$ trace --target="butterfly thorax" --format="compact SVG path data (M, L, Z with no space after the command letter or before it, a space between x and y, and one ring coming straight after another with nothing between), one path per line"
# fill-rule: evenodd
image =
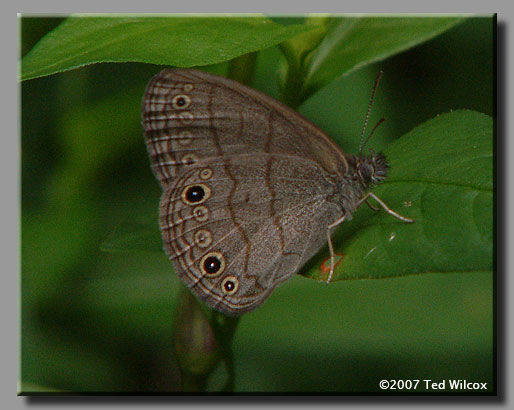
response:
M351 213L357 208L359 200L364 196L366 192L383 181L387 176L389 166L384 155L380 153L375 155L372 151L369 156L353 155L346 155L345 157L348 164L348 168L346 172L342 177L343 182L339 184L337 195L337 201L341 207L344 213L351 217Z

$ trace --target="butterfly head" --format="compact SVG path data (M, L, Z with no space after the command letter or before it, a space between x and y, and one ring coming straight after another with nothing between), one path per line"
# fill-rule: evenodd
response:
M371 149L369 156L361 156L355 157L355 163L354 167L356 176L361 180L365 187L378 184L386 178L389 167L385 157L382 153L375 154Z

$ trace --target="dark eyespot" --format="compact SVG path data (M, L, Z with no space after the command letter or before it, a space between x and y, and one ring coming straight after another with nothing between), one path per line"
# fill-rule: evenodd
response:
M224 258L222 254L218 252L210 252L204 256L200 262L200 268L203 274L209 277L213 277L218 275L222 273L225 269L225 262Z
M221 261L215 256L209 256L204 262L203 266L205 271L209 274L214 274L218 272L221 266Z
M199 204L205 202L209 198L211 193L210 189L207 185L203 184L193 184L195 185L190 185L185 188L182 193L182 198L185 203L190 205L195 204Z
M222 286L222 290L228 295L234 294L238 290L239 284L239 283L238 279L234 276L229 276L224 279L223 280L221 286Z
M185 95L177 95L171 100L173 108L178 109L184 109L188 107L191 103L191 100L189 96Z
M186 192L186 198L189 202L193 203L197 203L201 201L204 198L205 194L203 187L199 186L191 186Z

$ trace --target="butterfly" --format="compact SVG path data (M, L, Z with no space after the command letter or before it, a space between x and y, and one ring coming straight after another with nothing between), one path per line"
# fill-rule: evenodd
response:
M142 124L153 171L162 188L160 207L160 225L164 247L180 278L196 296L210 307L230 316L237 316L255 309L265 301L276 286L289 278L328 242L331 259L330 280L334 269L334 252L331 237L331 230L348 219L359 206L373 199L388 213L405 222L413 222L394 211L368 190L385 179L389 168L384 155L372 153L368 156L358 155L346 154L320 129L292 109L264 94L230 79L204 72L190 69L165 69L153 78L147 86L142 103Z

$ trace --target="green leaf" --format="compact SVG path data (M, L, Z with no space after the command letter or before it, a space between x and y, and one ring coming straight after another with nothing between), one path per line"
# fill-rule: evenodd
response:
M379 61L413 47L434 37L449 29L465 19L460 17L373 17L357 18L351 17L349 18L335 18L324 39L314 51L310 54L304 69L302 101L325 85L342 75L346 75L363 66Z
M243 17L200 17L196 16L180 17L101 17L75 16L70 18L38 42L34 48L23 58L21 66L21 79L25 80L57 73L90 64L102 62L140 62L185 67L202 66L230 60L241 55L270 47L303 32L311 30L313 26L293 25L285 27L261 16Z
M304 61L309 54L324 38L328 28L326 23L330 21L330 17L311 17L305 20L305 25L317 26L314 30L302 33L295 37L281 43L280 47L286 59L287 64L281 72L283 77L281 81L284 85L281 100L288 105L294 108L299 104L299 95L302 90L302 86Z
M315 27L314 29L300 34L295 37L283 42L281 48L290 66L300 67L306 54L318 46L324 37L327 31L327 26L326 22L331 20L329 17L313 16L306 19L305 23L306 25Z
M493 127L491 117L476 112L462 110L439 116L414 129L391 145L385 152L391 166L390 178L372 191L399 214L415 219L415 223L405 223L389 215L382 210L375 212L365 206L356 211L353 221L345 222L333 237L336 253L344 255L337 266L332 280L394 277L408 274L491 271L493 262ZM326 279L326 273L321 272L320 265L328 256L326 249L312 260L304 271L304 275L320 280Z

